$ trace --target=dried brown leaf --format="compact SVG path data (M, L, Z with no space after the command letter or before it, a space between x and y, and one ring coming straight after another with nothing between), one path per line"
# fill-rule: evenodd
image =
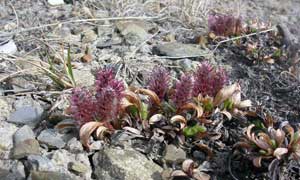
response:
M103 126L103 124L99 122L96 122L92 121L94 122L89 122L85 124L80 128L80 132L79 133L80 139L83 145L84 146L88 148L90 147L89 140L89 139L91 135L95 130L101 126Z

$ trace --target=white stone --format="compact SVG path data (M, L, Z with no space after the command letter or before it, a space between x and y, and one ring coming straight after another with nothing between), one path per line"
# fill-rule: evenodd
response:
M53 6L61 5L64 4L64 0L48 0L48 3Z

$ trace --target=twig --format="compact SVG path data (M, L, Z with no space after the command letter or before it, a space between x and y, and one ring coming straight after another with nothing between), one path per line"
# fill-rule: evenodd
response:
M101 18L83 19L72 20L61 22L59 22L48 24L43 25L29 28L16 31L15 32L7 33L0 34L0 37L10 36L21 33L45 28L54 26L66 24L73 23L89 22L98 21L116 21L133 20L149 20L158 19L161 17L157 16L155 17L119 17Z
M272 28L270 29L269 29L257 32L244 35L228 39L218 42L218 43L215 48L214 48L212 52L214 53L220 45L226 42L232 41L240 39L249 37L254 36L260 34L266 33L272 31L276 30L274 29L276 28Z
M10 5L12 8L16 18L17 24L17 28L19 28L19 20L18 15L13 5L13 4L10 3Z
M30 69L26 69L20 70L16 72L10 74L0 79L0 83L6 80L7 79L9 79L17 75L22 73L33 69L34 68L28 68Z

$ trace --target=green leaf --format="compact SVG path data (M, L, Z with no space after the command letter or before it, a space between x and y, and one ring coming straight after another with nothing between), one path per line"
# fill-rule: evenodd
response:
M203 126L201 126L197 124L196 125L189 127L185 127L183 130L183 134L187 137L193 137L199 133L203 133L206 132L207 129Z
M224 101L224 109L231 111L233 108L233 102L228 99Z
M67 61L66 64L67 67L66 70L68 77L72 83L73 86L76 86L75 79L74 80L73 70L71 62L71 57L70 46L68 49Z
M204 111L212 112L210 111L212 111L214 107L212 102L208 102L203 104Z
M144 103L142 103L142 107L141 110L142 108L141 112L141 116L142 120L146 120L148 117L148 105Z
M130 115L132 115L134 117L138 117L138 112L139 114L138 108L135 106L132 106L128 107L128 108Z
M270 140L272 146L274 149L277 148L277 144L275 140L273 139Z

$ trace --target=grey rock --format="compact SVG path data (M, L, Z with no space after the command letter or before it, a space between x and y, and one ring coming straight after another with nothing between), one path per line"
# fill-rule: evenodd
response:
M35 180L72 180L74 179L70 176L64 173L57 172L45 171L32 171L30 175L30 178L28 179Z
M14 144L17 144L22 142L28 139L35 139L35 135L31 128L27 125L24 125L22 128L18 129L14 135Z
M21 180L25 179L25 173L23 164L19 161L15 160L0 160L0 179L3 180Z
M171 43L162 44L154 46L153 50L155 54L167 56L176 57L182 57L199 56L203 56L207 55L207 51L206 51L203 49L192 44L184 44L175 42L171 42Z
M84 31L82 35L82 42L85 43L89 43L95 41L97 39L97 35L93 29L89 29L89 30Z
M45 129L47 130L43 130L37 138L39 142L46 145L50 148L63 148L65 145L65 143L61 137L61 135L53 129Z
M22 125L28 125L33 128L42 120L42 116L43 112L41 109L34 107L24 106L26 107L19 108L14 112L10 115L7 121L15 124Z
M123 22L117 22L116 25L117 29L119 30L121 34L125 39L126 42L131 45L136 45L137 43L141 43L148 39L150 36L146 30L145 27L142 26L141 23L130 21L125 21Z
M48 0L48 3L53 6L62 5L64 4L64 0Z
M39 145L38 141L37 141L33 139L28 139L24 141L15 145L14 146L12 150L12 158L16 159L20 159L28 156L29 155L39 155L40 153L39 149Z
M71 172L74 174L68 174L70 175L74 175L80 176L80 179L89 179L91 178L92 170L88 156L86 153L83 153L73 154L63 149L59 149L49 154L50 159L55 165L55 166L59 168L60 172L67 173L65 174L71 173L67 170L70 170L70 165L74 164L75 163L80 163L81 165L86 167L86 171L82 172L84 171L82 169L81 173L73 171ZM75 167L75 169L77 168L79 167ZM79 171L81 170L76 169Z
M83 152L83 147L80 141L76 140L78 139L74 137L73 138L69 140L66 146L66 149L73 153L76 153Z
M0 121L0 155L0 159L5 159L9 157L10 150L13 148L13 136L15 132L16 132L18 128L13 124L8 123L4 121Z
M27 169L31 170L32 171L57 171L57 169L52 161L45 156L35 155L29 155L27 158L26 165Z
M11 109L7 101L1 98L0 99L0 121L2 121L6 119L9 115L10 113L10 109Z
M167 162L171 163L176 162L183 162L186 158L186 153L183 149L179 148L174 145L170 144L172 145L167 145L164 158L166 161Z
M145 179L149 180L153 179L157 180L161 179L160 173L162 172L162 168L153 162L149 160L142 154L132 149L106 148L94 154L93 161L95 168L94 174L95 174L97 179L116 180L114 179L132 180L136 180Z

